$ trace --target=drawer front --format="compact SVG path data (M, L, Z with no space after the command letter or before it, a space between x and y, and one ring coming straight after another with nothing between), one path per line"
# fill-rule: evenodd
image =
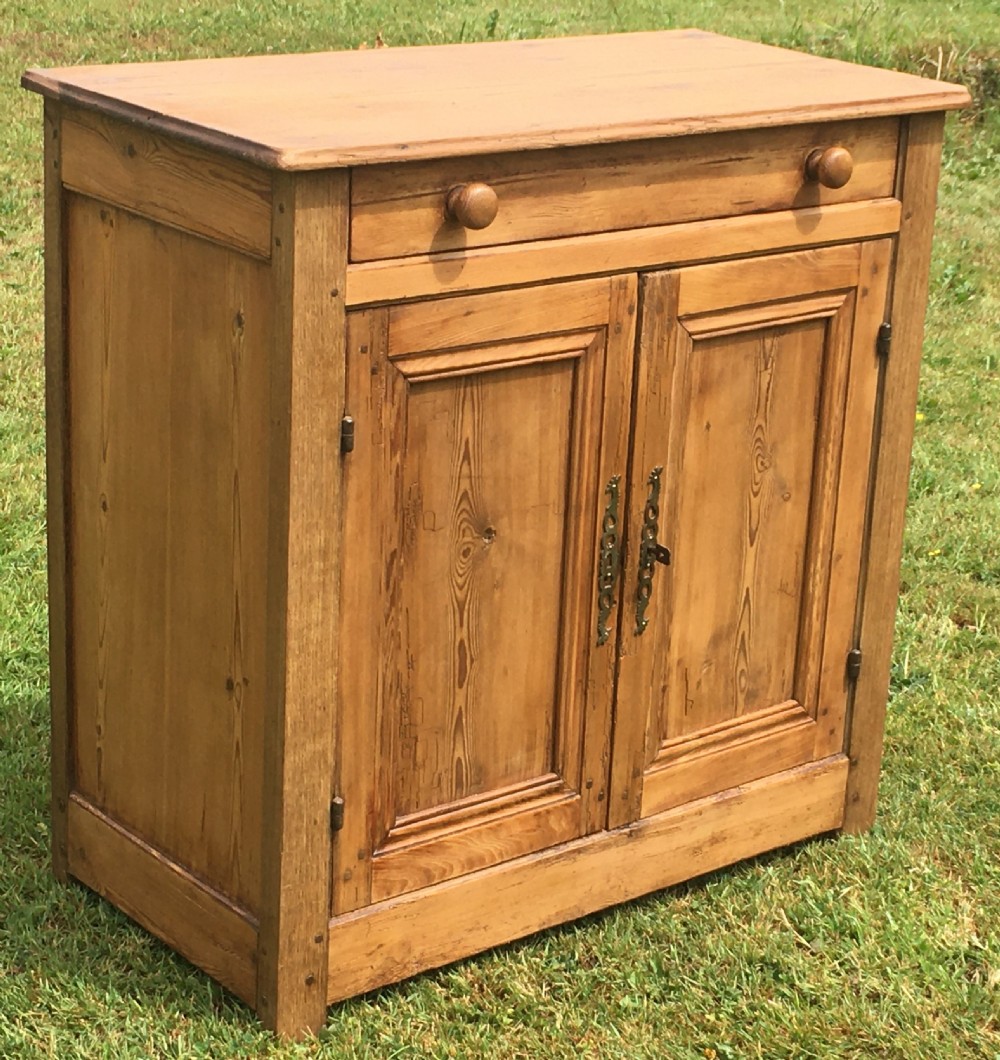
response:
M359 262L705 219L879 198L893 194L899 122L896 118L796 126L538 152L490 155L430 162L356 168L352 177L351 260ZM496 193L497 216L483 229L470 228L447 216L445 205L449 190L467 183L484 183ZM835 146L847 148L853 159L853 173L841 188L830 188L805 178L805 164L810 152Z

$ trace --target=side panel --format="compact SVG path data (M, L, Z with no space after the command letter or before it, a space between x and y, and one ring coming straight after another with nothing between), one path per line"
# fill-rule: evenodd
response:
M320 1030L326 1018L326 948L331 876L330 807L339 683L337 637L341 532L341 475L340 430L344 391L344 292L348 174L341 170L275 177L274 254L275 337L270 356L270 465L268 567L267 711L264 732L264 801L260 935L257 1006L265 1025L285 1036Z
M75 742L75 788L91 805L249 911L259 911L267 521L268 372L272 332L269 268L261 262L90 199L70 194L66 207L68 391L69 395L72 719Z
M63 109L62 135L64 164L61 177L66 188L108 202L119 204L137 214L264 258L271 255L271 176L266 170L175 140L156 135L140 125L120 122L99 112L69 107Z

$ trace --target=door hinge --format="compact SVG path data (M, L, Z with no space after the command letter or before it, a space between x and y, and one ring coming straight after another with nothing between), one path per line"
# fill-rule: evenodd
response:
M350 415L344 415L341 422L340 441L341 452L346 454L354 451L355 445L355 423L353 419Z
M854 648L848 652L846 662L846 672L848 680L855 681L858 679L861 669L863 656L860 648Z
M877 335L876 350L878 356L883 359L888 357L890 351L892 335L892 325L888 322L884 322L879 327Z
M338 832L343 828L344 822L344 800L341 796L336 796L331 800L330 815L330 825L332 834Z

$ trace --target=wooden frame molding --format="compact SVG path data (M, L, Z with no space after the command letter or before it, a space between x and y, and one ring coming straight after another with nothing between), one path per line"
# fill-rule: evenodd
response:
M71 838L68 854L69 873L95 891L110 900L132 918L213 977L243 1001L254 1004L256 983L257 924L247 913L74 794L67 805ZM148 895L157 894L157 902L150 903Z
M271 420L272 427L269 561L268 714L264 722L264 815L261 860L263 877L257 1006L263 1020L280 1033L292 1035L323 1024L325 1019L326 937L330 900L329 824L335 715L338 692L337 643L341 485L339 423L344 397L344 286L348 177L343 170L276 178L274 226L274 299L279 311L272 367Z
M53 873L63 883L68 879L67 818L72 779L72 742L70 712L68 615L70 585L67 522L67 495L70 485L68 423L68 390L66 348L66 291L64 225L64 201L61 172L61 107L46 99L44 109L45 351L47 539L48 569L51 749L51 834Z
M863 575L865 581L859 623L864 662L855 690L847 748L851 764L843 829L850 833L867 830L874 821L883 744L886 705L893 640L900 577L898 558L901 552L911 457L928 284L933 223L939 174L944 115L940 113L910 117L905 137L906 152L902 167L902 217L896 249L894 279L891 298L892 351L885 364L880 386L874 480L870 503L868 542L876 542L880 558L866 557Z
M395 981L714 870L732 862L840 827L847 758L839 755L715 795L619 829L590 836L509 863L348 914L331 922L328 999L332 1003L390 981ZM633 868L627 874L618 871L624 857Z
M117 205L159 222L185 230L258 257L269 258L271 249L271 178L267 171L234 159L220 158L200 148L166 139L137 126L126 124L95 112L71 108L63 116L62 130L67 162L62 171L63 184L75 191ZM191 180L198 181L198 195L191 195Z
M666 268L690 263L880 237L898 231L900 220L900 203L892 198L824 206L544 240L531 243L425 255L351 265L347 269L347 304L351 306L432 296L601 273Z

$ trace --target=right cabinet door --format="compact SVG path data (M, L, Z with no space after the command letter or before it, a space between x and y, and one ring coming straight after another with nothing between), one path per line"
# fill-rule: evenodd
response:
M845 662L854 643L878 378L877 336L885 312L891 241L883 240L649 273L642 278L634 438L621 615L621 640L609 820L613 827L842 750L850 691Z

